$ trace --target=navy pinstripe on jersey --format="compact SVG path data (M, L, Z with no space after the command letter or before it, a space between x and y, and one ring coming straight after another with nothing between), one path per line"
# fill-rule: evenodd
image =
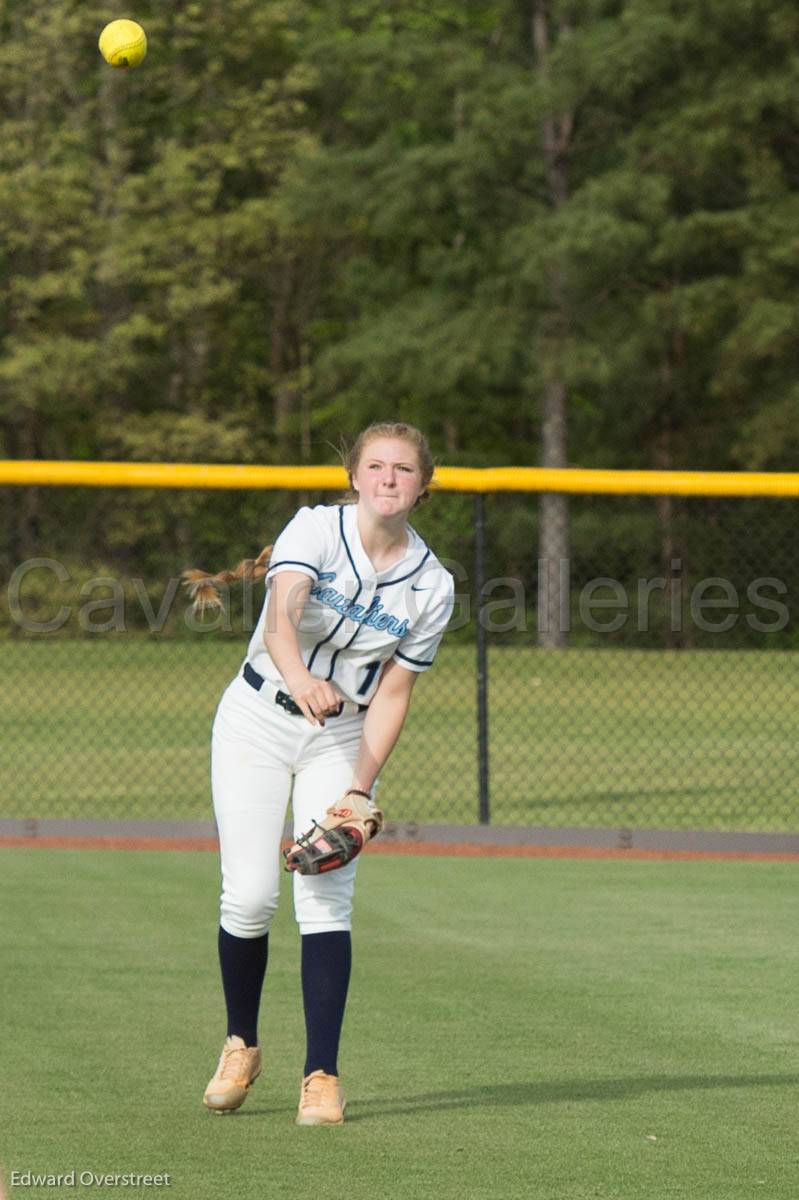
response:
M339 527L340 535L355 576L358 582L358 589L351 603L356 603L363 587L363 583L355 565L347 540L344 529L344 511L343 506L339 506ZM343 614L341 619L328 636L318 643L314 648L308 661L309 671L313 667L318 650L327 642L331 640L346 618ZM331 679L336 656L334 653L330 672L325 678Z

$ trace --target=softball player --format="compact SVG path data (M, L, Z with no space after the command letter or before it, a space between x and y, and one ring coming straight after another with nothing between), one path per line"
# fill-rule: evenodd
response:
M281 840L288 800L292 800L295 843L286 862L294 871L294 906L301 937L301 973L307 1044L297 1124L341 1124L345 1105L338 1075L337 1056L351 967L351 915L358 849L382 827L382 817L371 799L379 773L399 737L417 676L431 665L453 607L453 579L408 522L409 513L426 495L434 465L424 435L407 424L376 424L359 435L346 461L351 488L347 503L300 509L271 548L250 564L251 574L267 576L267 595L241 671L225 691L216 714L212 738L212 791L221 851L222 889L218 947L228 1019L227 1036L218 1067L206 1090L203 1103L218 1113L239 1108L262 1067L257 1032L259 1003L267 964L269 927L278 903ZM197 602L206 602L213 584L242 576L244 564L235 572L210 577L194 571L187 574Z

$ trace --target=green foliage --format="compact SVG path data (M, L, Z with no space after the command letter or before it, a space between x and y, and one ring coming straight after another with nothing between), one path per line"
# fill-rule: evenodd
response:
M548 5L549 56L543 64L533 44L534 0L430 0L327 0L255 0L139 6L151 53L136 72L114 72L100 59L95 39L112 11L90 0L6 0L0 18L0 451L9 457L158 458L253 462L331 462L330 446L372 419L395 414L423 425L445 462L538 463L543 396L552 381L568 388L570 460L584 465L794 469L799 463L796 286L799 249L799 15L788 0L563 0ZM217 557L227 535L260 510L250 498L195 498L183 514L182 552ZM124 514L124 543L152 568L179 553L169 516L182 502L129 500L105 511ZM8 560L35 552L65 503L43 493L7 498ZM546 119L561 121L564 192L556 199L543 142ZM104 559L121 540L83 497L72 518L94 529ZM536 535L519 506L512 506L519 538Z

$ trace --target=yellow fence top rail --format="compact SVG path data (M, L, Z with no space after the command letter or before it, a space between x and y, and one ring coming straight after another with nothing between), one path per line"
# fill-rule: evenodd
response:
M439 490L476 493L511 492L556 492L594 494L668 494L692 496L767 497L799 497L799 474L779 473L597 470L576 468L560 469L511 467L484 468L440 467L433 483ZM339 467L311 466L238 466L234 465L16 460L0 460L0 485L31 486L137 487L141 488L343 490L347 483L345 471Z

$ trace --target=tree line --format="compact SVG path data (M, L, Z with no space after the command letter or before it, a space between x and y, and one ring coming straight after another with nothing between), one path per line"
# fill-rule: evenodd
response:
M220 0L136 5L151 48L137 71L116 72L99 58L96 36L115 11L87 0L7 0L0 8L0 451L2 457L330 463L339 442L370 420L393 415L421 425L446 463L792 470L799 460L799 307L799 9L787 0ZM265 510L262 498L62 495L31 489L5 493L5 566L40 552L68 519L74 555L97 563L125 560L156 572L167 562L214 561L248 548ZM556 563L583 537L564 497L546 497L528 524L529 501L513 505L493 534L498 555L511 527L529 532L528 557ZM682 511L663 498L649 516L661 561L675 556ZM452 553L467 554L469 509L453 504L430 522ZM554 575L546 589L553 619L566 602Z

